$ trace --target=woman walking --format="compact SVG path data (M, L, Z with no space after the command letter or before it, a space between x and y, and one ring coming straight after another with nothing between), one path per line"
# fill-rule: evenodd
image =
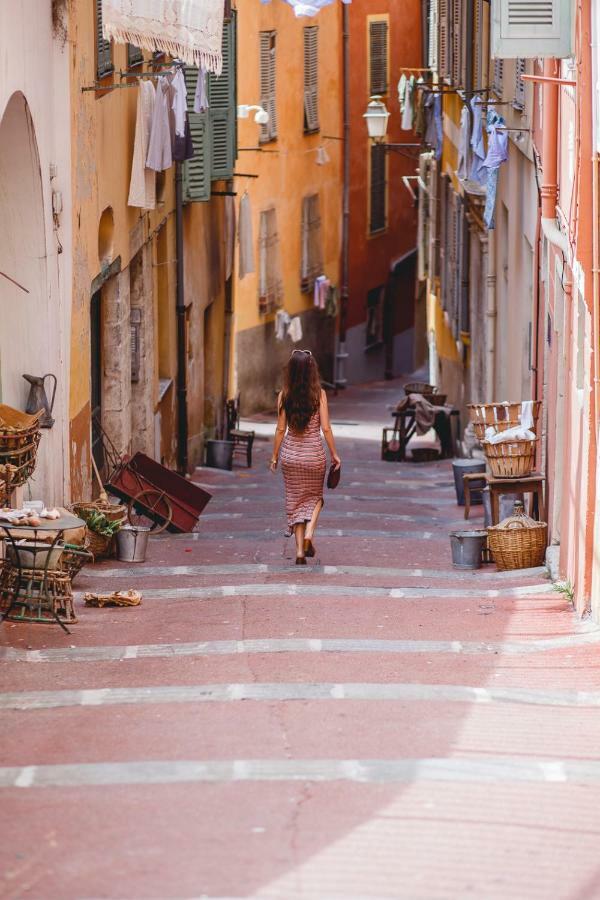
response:
M320 434L321 429L330 452L332 463L339 469L341 461L337 453L330 423L326 393L321 387L318 365L310 351L294 350L285 369L284 387L278 398L278 419L270 470L275 472L280 454L285 486L285 504L289 534L294 533L296 544L296 565L306 565L306 558L316 555L313 541L319 515L323 506L323 487L326 465L326 458Z

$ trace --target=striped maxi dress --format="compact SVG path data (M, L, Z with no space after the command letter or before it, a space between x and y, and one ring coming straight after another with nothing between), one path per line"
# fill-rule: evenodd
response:
M280 459L285 485L285 502L288 530L288 534L292 534L293 526L310 520L317 504L323 501L323 488L326 466L326 458L320 431L321 426L318 408L311 418L305 431L301 433L294 432L288 429L282 444Z

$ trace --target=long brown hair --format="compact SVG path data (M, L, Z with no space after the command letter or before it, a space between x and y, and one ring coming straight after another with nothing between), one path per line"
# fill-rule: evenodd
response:
M319 407L321 391L320 373L315 359L310 351L294 350L284 370L284 386L281 399L281 407L286 413L288 424L292 431L299 432L305 431L311 418Z

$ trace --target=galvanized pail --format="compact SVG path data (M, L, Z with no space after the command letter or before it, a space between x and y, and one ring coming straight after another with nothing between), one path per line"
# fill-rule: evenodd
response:
M482 561L482 550L485 544L487 537L487 531L479 530L472 530L470 531L455 531L450 533L451 548L453 565L457 568L468 569L477 569L481 567Z
M455 459L452 461L457 501L457 505L464 506L465 502L463 475L469 473L485 473L486 468L486 464L485 460L470 459ZM483 477L480 489L471 488L471 505L477 505L482 503L482 488L485 486Z
M117 559L121 561L134 562L145 562L148 539L150 532L150 527L142 526L123 525L117 534Z

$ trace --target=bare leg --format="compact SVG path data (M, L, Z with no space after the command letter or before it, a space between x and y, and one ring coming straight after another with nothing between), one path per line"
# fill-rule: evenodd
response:
M305 529L306 527L304 522L294 525L294 531L296 546L296 557L304 557L304 549Z
M320 500L316 505L310 520L306 527L306 531L305 536L307 540L312 540L313 537L316 530L318 519L321 511L323 507L323 500Z

